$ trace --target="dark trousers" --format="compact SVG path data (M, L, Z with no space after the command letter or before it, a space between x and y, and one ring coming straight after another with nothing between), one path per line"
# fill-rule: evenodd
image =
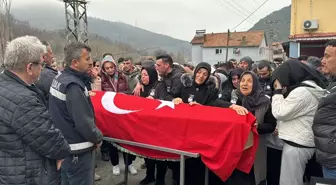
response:
M267 171L266 173L267 185L279 185L280 175L281 170L281 166L282 150L272 149L274 148L267 147Z
M108 142L104 140L103 140L102 144L100 148L101 153L108 153L109 149L108 151L108 146L109 142Z
M254 169L253 166L249 174L247 174L243 172L238 170L234 170L234 171L227 181L223 184L226 185L256 185L255 182Z
M145 160L146 168L146 178L151 179L155 179L155 166L157 170L156 176L156 180L162 182L164 182L167 169L167 162L165 161L159 161L148 159L143 159Z
M61 169L61 177L62 181L61 185L92 185L93 183L93 172L94 168L92 155L92 151L91 151L75 156L70 156L65 159L62 164Z
M107 143L106 145L108 148L111 164L114 166L119 165L119 153L118 149L111 144L112 143ZM134 155L123 153L124 161L125 164L127 166L131 165L133 161L134 161L136 157ZM126 155L128 155L128 160L127 165L126 164Z
M321 165L317 163L316 159L316 155L314 154L313 156L308 162L306 166L304 177L309 183L311 178L312 177L323 177L322 165L321 167Z
M172 171L172 178L175 182L179 182L180 178L180 162L168 162L168 169L169 167Z

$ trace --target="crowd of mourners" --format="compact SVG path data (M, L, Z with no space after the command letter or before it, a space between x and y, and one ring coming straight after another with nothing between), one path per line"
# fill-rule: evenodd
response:
M256 117L256 125L259 136L259 144L253 167L248 175L236 169L225 183L210 171L210 185L302 185L309 182L312 176L336 180L336 85L334 76L336 75L336 40L329 41L326 45L324 57L302 56L284 61L279 59L272 61L265 60L255 61L247 56L239 60L233 59L213 66L205 62L198 62L195 67L191 62L183 65L175 63L169 54L161 54L154 58L135 63L131 57L115 59L112 53L105 53L100 61L91 59L90 55L91 49L88 45L78 42L69 43L64 49L64 61L62 67L55 65L51 43L29 36L14 39L7 44L3 65L4 69L0 75L0 184L35 185L35 184L90 185L96 180L100 179L99 174L94 174L95 162L94 153L99 147L102 160L111 162L113 175L120 175L119 157L120 151L110 143L103 141L103 135L95 125L93 108L90 98L91 90L118 92L151 99L172 101L176 104L186 103L192 105L212 106L232 109L242 116L251 113ZM172 171L173 184L179 184L179 162L158 161L146 158L142 167L146 169L146 175L140 184L145 185L149 184L164 185L168 168ZM185 185L204 185L205 173L205 166L200 159L186 159ZM133 176L138 173L136 167L132 164L136 157L130 154L122 153L126 167Z

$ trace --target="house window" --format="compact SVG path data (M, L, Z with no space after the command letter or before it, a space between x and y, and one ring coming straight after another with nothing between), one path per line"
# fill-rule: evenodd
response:
M215 54L222 54L222 49L216 49L215 52Z

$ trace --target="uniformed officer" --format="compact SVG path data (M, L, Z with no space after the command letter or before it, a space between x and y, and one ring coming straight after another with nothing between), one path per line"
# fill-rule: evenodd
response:
M89 92L85 84L87 80L87 70L89 66L91 48L85 44L78 42L74 42L65 47L65 62L66 68L61 74L57 75L53 81L50 89L49 108L52 119L58 129L60 129L66 139L70 145L72 153L72 155L65 159L61 167L62 181L62 185L93 185L93 180L94 160L92 156L92 153L95 147L100 147L102 139L102 134L95 124L93 108L89 95Z

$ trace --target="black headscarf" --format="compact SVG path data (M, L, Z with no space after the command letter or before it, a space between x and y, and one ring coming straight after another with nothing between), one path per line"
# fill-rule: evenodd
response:
M287 87L287 91L285 95L286 96L294 89L300 86L302 86L302 82L307 80L311 80L315 82L319 87L325 88L325 86L321 78L317 72L307 65L295 59L291 59L285 62L277 68L275 70L272 74L271 81L271 87L273 88L275 80L277 79L283 87Z
M148 97L150 92L149 92L155 85L158 80L158 74L156 70L154 65L147 65L149 66L142 67L141 71L145 69L147 71L149 78L149 83L146 85L144 85L144 91L140 93L140 96L143 97Z
M205 62L202 62L200 63L195 67L193 79L194 79L193 82L194 85L199 86L206 85L206 83L208 80L211 74L211 65ZM202 68L203 68L207 70L208 72L208 76L206 80L205 80L203 84L198 85L197 83L196 85L195 79L197 72Z
M209 104L215 99L217 99L218 95L218 91L215 90L210 87L212 86L208 84L209 79L211 74L211 68L210 64L203 62L201 62L195 67L194 74L192 81L192 85L191 83L190 86L184 86L181 95L183 102L188 103L189 100L188 100L191 95L193 95L193 100L191 101L195 101L200 104L205 105ZM200 84L196 84L195 79L195 77L197 73L202 67L208 71L208 76L204 83Z
M240 68L237 68L232 71L231 72L229 76L229 82L232 86L233 89L237 89L233 86L232 82L233 76L238 76L239 80L241 76L244 72L244 70Z
M270 104L270 99L267 97L266 97L264 92L262 88L259 83L258 77L253 72L247 71L242 74L241 77L246 74L250 74L252 76L253 80L253 84L251 93L247 96L242 95L243 94L239 91L240 96L241 94L242 99L242 106L246 108L248 111L253 112L258 109L265 106Z

